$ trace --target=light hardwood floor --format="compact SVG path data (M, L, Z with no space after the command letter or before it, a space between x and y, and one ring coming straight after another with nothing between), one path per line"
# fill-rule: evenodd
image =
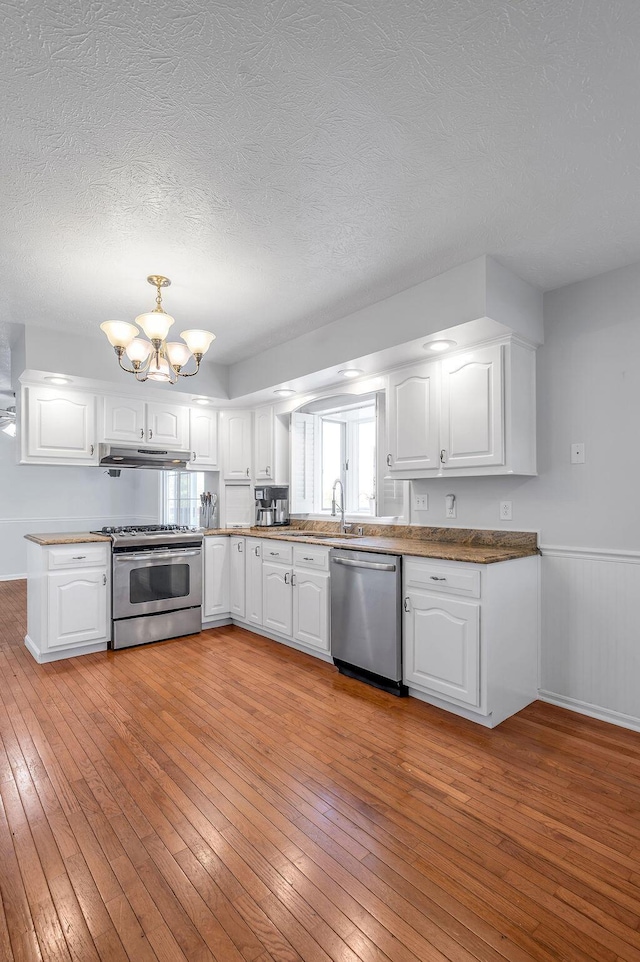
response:
M0 582L0 798L0 961L204 962L293 962L383 962L575 960L640 960L640 735L537 703L491 732L410 699L400 700L338 675L332 667L240 629L219 629L176 641L38 666L25 649L25 583Z

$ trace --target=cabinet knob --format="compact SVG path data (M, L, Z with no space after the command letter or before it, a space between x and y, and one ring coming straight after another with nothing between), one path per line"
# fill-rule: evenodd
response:
M410 610L410 599L406 596L403 603L404 611L408 613Z
M390 454L388 454L386 458L386 460L387 466L391 467L392 465L392 455Z

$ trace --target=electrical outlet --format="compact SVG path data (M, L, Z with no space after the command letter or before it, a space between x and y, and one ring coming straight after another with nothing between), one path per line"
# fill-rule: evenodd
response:
M500 520L506 521L508 520L512 520L512 501L500 501L500 508L499 512Z
M583 442L571 443L571 464L580 464L585 463L585 446Z
M421 510L423 511L428 510L428 495L416 495L414 498L414 506L416 510Z
M455 519L457 516L457 505L456 496L452 494L446 495L445 504L445 519Z

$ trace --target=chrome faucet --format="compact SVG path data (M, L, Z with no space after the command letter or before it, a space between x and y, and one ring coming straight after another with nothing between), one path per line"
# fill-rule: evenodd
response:
M339 507L341 520L340 525L340 532L344 534L347 530L344 517L345 513L345 496L343 483L339 477L333 482L332 493L332 504L331 515L335 517ZM341 501L339 506L336 500L336 490L338 485L340 486L341 496Z

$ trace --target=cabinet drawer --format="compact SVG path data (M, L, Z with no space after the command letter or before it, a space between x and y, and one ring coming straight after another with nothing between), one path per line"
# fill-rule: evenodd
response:
M293 545L289 543L264 540L262 555L265 561L272 561L289 564L292 564L293 549Z
M407 589L415 587L476 598L480 598L480 572L476 569L467 566L449 565L445 563L429 562L408 558L404 559L404 571L405 585Z
M293 549L293 562L295 567L306 567L324 570L328 570L329 558L329 549L320 548L310 545L295 545Z
M105 566L109 565L110 546L105 543L80 543L69 545L63 545L48 548L48 569L55 569L84 567L91 566Z

